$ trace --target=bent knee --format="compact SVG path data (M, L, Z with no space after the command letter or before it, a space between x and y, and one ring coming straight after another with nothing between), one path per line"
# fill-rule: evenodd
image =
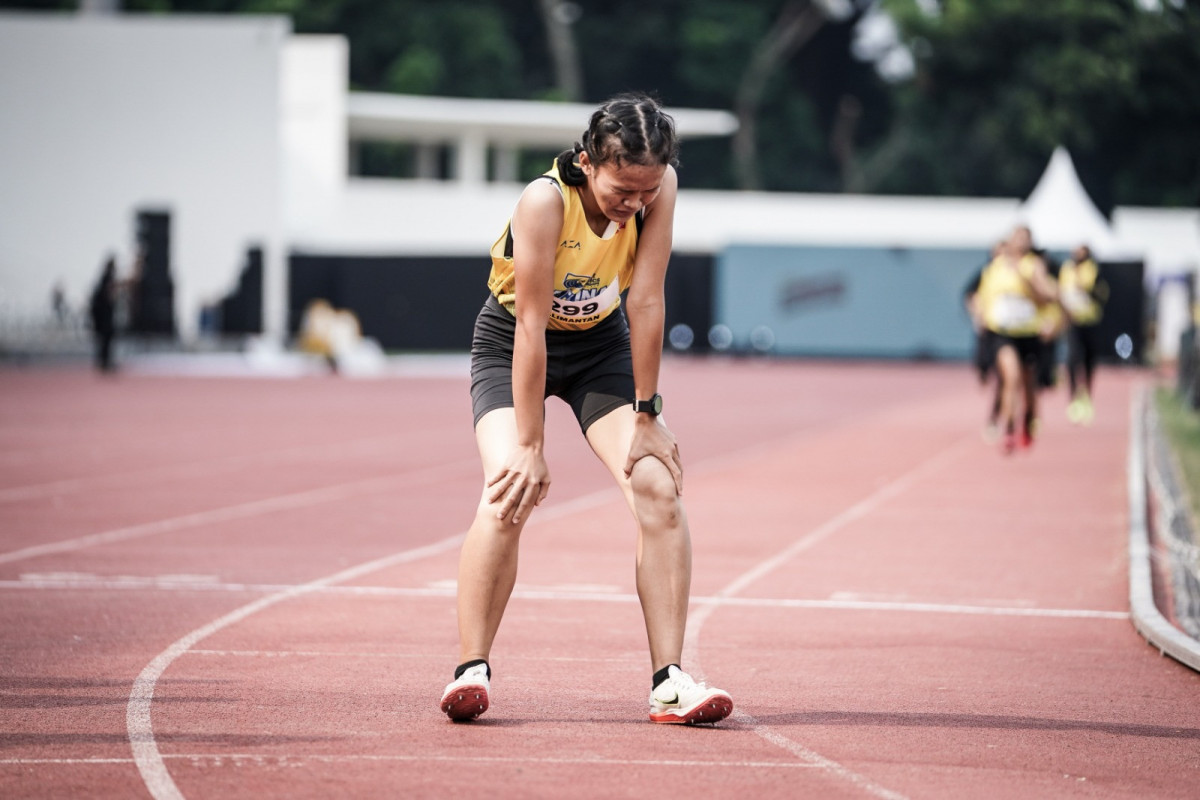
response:
M504 520L497 516L501 509L501 503L490 503L485 499L481 499L476 511L474 526L478 528L486 529L497 535L518 537L524 527L525 518L518 524L513 524L511 512Z
M636 463L630 475L630 485L639 514L646 513L673 518L678 514L679 497L673 476L666 466L655 457L646 457Z

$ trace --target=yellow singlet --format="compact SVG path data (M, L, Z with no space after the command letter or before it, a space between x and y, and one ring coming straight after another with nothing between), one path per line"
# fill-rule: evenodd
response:
M604 236L596 235L588 224L579 188L563 185L556 166L544 174L555 181L564 199L564 219L554 265L553 302L547 328L551 330L582 330L592 327L615 311L620 306L620 295L631 283L638 238L637 226L611 222ZM510 221L491 249L492 267L488 283L489 289L509 312L515 314L515 282Z
M1036 257L1030 254L1019 259L1016 270L1009 267L1000 256L993 260L985 269L981 277L978 294L983 310L984 325L990 330L1003 335L1020 337L1038 335L1041 324L1039 309L1028 283L1034 273Z
M1077 264L1072 260L1067 261L1061 268L1059 276L1060 297L1063 305L1066 309L1072 322L1078 325L1092 325L1100 320L1102 312L1101 307L1092 294L1097 282L1099 270L1095 262L1089 258Z

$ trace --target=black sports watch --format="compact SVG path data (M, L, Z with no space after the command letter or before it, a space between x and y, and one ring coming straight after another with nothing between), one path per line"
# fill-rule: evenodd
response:
M657 416L661 414L663 406L663 399L660 394L656 393L648 400L635 400L633 404L634 411L640 413L648 413L653 416Z

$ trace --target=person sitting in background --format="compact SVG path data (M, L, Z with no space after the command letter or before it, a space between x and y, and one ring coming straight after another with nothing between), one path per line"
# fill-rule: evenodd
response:
M362 337L360 325L356 316L349 310L335 308L325 299L315 299L306 307L301 328L299 346L300 350L323 357L333 372L339 372L339 361L345 358L360 344Z

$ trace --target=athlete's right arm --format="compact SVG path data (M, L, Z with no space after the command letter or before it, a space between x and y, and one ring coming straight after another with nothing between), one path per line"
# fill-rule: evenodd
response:
M548 492L550 475L544 456L544 399L546 372L546 351L545 336L552 302L554 263L563 221L563 199L550 181L538 180L527 187L517 205L512 218L516 324L512 372L512 385L518 438L501 471L488 479L491 502L500 502L497 517L508 518L515 524L526 518L534 505L540 504Z

